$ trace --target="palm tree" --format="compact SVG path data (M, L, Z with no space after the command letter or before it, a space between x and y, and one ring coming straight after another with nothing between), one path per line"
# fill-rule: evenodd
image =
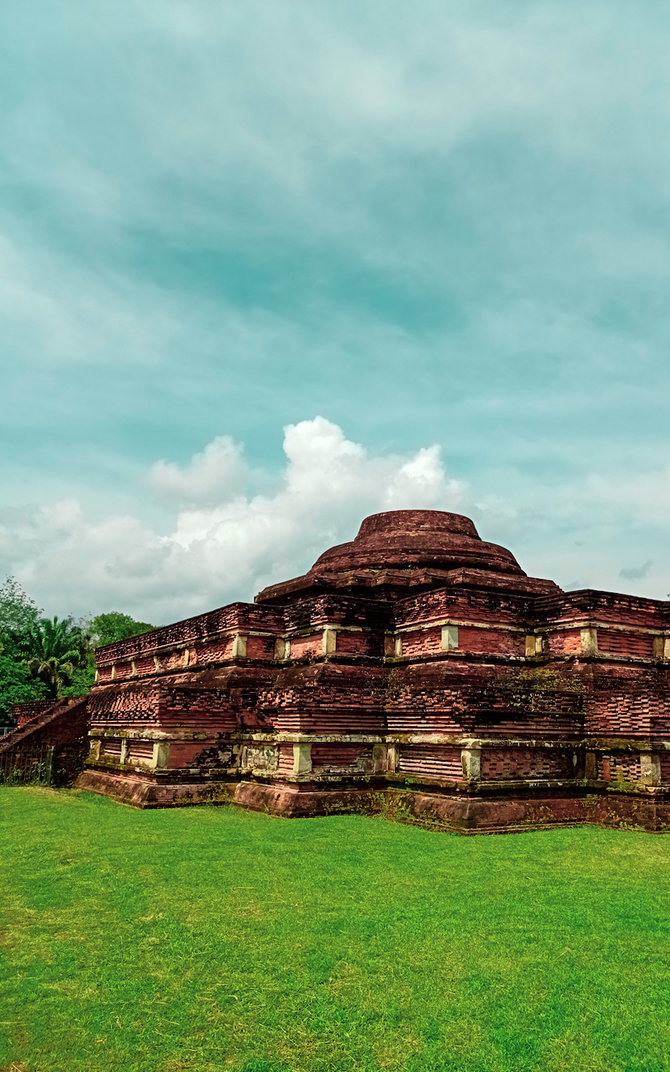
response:
M57 698L63 688L71 684L74 671L86 661L88 646L87 638L83 632L70 617L60 620L56 616L52 619L42 618L23 636L22 645L24 657L22 661L32 675L45 684L51 697Z

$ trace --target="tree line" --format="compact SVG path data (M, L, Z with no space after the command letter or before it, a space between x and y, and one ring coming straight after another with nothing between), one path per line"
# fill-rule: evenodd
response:
M32 701L84 695L94 683L95 667L94 651L97 647L146 632L154 628L152 624L137 621L127 614L115 611L100 614L92 618L75 619L71 616L50 618L43 616L43 612L14 578L8 577L0 587L0 723L9 724L12 704Z

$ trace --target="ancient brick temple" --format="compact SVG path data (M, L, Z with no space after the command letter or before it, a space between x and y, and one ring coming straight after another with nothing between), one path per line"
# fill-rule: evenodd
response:
M527 577L508 550L482 541L469 518L436 511L397 511L367 517L354 541L326 551L306 575L263 590L253 604L237 603L98 650L98 681L89 698L91 753L78 785L142 807L227 800L288 816L366 809L431 826L475 832L584 821L632 824L660 830L670 822L670 603L594 590L564 592L552 581Z

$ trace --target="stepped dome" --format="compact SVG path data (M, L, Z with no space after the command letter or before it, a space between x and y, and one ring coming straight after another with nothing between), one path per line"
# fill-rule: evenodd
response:
M553 582L529 579L510 551L498 545L482 541L473 522L467 517L454 513L432 510L397 510L371 515L363 521L354 540L331 548L323 553L305 575L264 589L255 599L260 602L282 599L309 589L375 589L367 594L383 596L409 588L443 587L453 583L466 583L537 592L555 590Z
M320 556L310 572L319 574L361 569L429 567L447 570L466 567L525 575L511 553L502 547L482 541L472 521L462 515L432 510L399 510L371 515L363 521L355 539L351 542L333 547Z

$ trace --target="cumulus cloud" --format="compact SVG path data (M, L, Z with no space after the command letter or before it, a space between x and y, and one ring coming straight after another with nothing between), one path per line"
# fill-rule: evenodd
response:
M228 496L232 490L239 490L243 485L247 470L240 446L235 443L230 436L217 436L200 452L194 455L186 467L161 459L152 466L149 473L149 483L162 496L183 501L214 502Z
M184 464L162 460L149 469L150 486L177 501L170 523L163 532L129 515L90 519L76 500L61 500L23 519L23 540L12 540L12 522L4 525L6 537L2 554L4 569L14 574L41 601L56 610L82 613L118 607L156 623L182 617L236 599L249 599L264 585L306 570L326 546L352 538L363 516L380 510L417 507L449 509L458 505L463 485L448 476L437 445L424 448L409 456L369 451L349 439L338 425L320 416L284 428L284 464L270 491L253 493L255 475L245 462L242 447L226 436L219 436ZM261 473L268 486L273 477Z
M663 599L670 588L670 571L662 556L622 569L621 563L634 547L641 555L664 544L670 513L667 471L650 472L635 490L631 479L612 469L585 473L581 479L549 483L520 470L487 474L488 488L473 489L450 475L437 444L403 454L371 449L349 438L338 424L320 416L284 427L282 466L256 470L247 463L243 444L221 434L186 461L160 460L138 478L133 512L99 515L70 496L38 508L15 508L0 515L0 575L13 573L49 612L83 614L118 608L157 625L237 600L249 601L263 586L305 572L325 548L353 538L363 517L377 511L407 508L434 508L462 512L475 519L483 538L508 545L529 574L554 578L566 588L593 587L620 591L623 577L637 594ZM162 523L146 521L146 485L162 499ZM644 517L650 528L642 531L638 518Z

